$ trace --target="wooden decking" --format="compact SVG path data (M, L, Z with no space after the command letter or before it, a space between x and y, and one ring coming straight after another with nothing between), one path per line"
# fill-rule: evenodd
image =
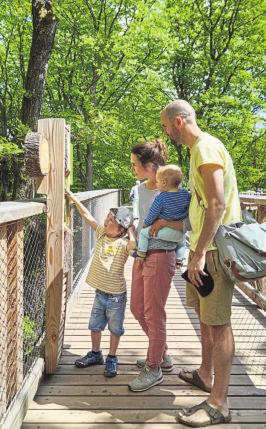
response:
M147 339L132 316L128 304L125 323L126 333L121 341L119 351L119 375L112 379L104 379L102 365L81 370L74 367L73 363L77 356L85 354L90 347L90 341L87 329L88 317L93 299L94 292L85 286L80 293L78 301L68 316L65 332L65 348L56 374L45 378L29 408L21 429L177 429L185 427L175 422L175 415L178 408L195 404L207 397L203 392L184 383L176 376L180 367L195 368L200 364L201 348L199 334L199 324L193 311L184 307L185 297L185 284L177 272L167 305L168 323L168 344L174 358L175 366L174 372L164 376L164 383L146 392L135 394L128 391L127 384L138 372L135 364L137 357L146 355ZM232 429L259 429L266 428L266 325L265 314L236 290L234 300L232 321L236 340L236 356L233 363L229 395L229 402L233 418L233 423L213 427ZM102 348L105 355L108 351L108 330L103 335ZM129 292L130 295L131 261L126 266Z

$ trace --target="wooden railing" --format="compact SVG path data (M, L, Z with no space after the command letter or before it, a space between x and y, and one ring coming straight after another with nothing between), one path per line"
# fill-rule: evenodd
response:
M62 352L65 319L67 302L74 289L82 279L81 274L86 267L94 246L94 237L78 215L73 205L70 209L71 226L72 230L62 234L63 238L63 262L62 269L58 277L57 263L51 255L49 244L49 236L58 234L52 223L46 222L47 227L45 232L45 221L49 219L46 204L34 202L5 202L0 204L0 428L11 429L19 429L29 402L35 394L43 372L51 373L56 366ZM120 192L116 189L77 193L76 195L89 209L97 220L102 221L110 208L120 205ZM29 235L32 230L33 221L39 216L43 216L42 231L44 235L44 263L46 267L46 277L42 275L30 297L25 290L30 284L36 280L36 271L30 276L27 258L36 258L36 247L38 243L38 234L34 234L35 242L29 250ZM38 302L39 310L42 314L41 322L45 320L45 333L44 324L38 327L36 321L25 313L25 304L30 307L34 305L35 300L43 294L43 302ZM77 268L72 263L80 259L80 263ZM25 337L30 339L25 348ZM51 282L58 287L51 289ZM49 354L47 350L57 351ZM25 365L25 355L28 361ZM26 303L25 296L30 302ZM31 354L33 359L28 359Z
M241 207L250 211L254 218L260 223L266 222L266 194L261 194L255 193L253 194L240 194ZM258 305L261 309L266 310L266 277L253 281L252 281L239 284L238 287L253 301Z

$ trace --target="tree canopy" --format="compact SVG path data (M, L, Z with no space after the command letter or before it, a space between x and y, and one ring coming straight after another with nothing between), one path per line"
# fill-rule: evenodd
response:
M136 142L162 135L158 113L170 99L185 98L196 108L200 127L221 138L233 157L240 190L265 187L265 134L263 110L264 71L263 64L263 4L254 0L136 0L56 0L52 1L38 0L1 0L0 23L0 190L2 199L17 198L25 180L23 169L23 139L27 129L34 129L38 117L64 117L71 126L74 155L74 190L115 187L130 187L134 180L130 172L129 159L130 149ZM189 156L185 148L178 152L170 146L170 161L180 163L187 177Z

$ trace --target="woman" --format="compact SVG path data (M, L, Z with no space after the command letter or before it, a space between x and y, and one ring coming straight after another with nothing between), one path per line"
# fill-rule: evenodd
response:
M136 392L147 390L163 381L162 371L171 371L173 367L172 358L167 354L166 333L166 319L165 306L170 289L171 281L175 271L175 251L176 243L155 239L151 239L149 243L149 249L143 264L134 262L132 276L131 303L131 311L148 337L149 343L146 360L137 360L137 366L142 369L139 375L129 383L129 389ZM138 180L148 179L139 186L139 221L137 232L141 229L143 222L154 199L159 192L156 187L156 172L159 166L164 165L167 155L167 150L163 141L157 140L135 145L131 152L131 162L133 171ZM169 226L178 229L182 229L182 221L163 221L165 226Z

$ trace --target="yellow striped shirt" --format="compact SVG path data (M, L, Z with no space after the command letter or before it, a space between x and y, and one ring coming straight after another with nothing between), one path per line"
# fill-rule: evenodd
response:
M110 294L119 294L126 291L126 283L124 275L124 268L128 255L127 249L128 240L123 237L113 238L106 236L104 227L100 224L96 230L96 245L95 250L86 281L90 286Z

